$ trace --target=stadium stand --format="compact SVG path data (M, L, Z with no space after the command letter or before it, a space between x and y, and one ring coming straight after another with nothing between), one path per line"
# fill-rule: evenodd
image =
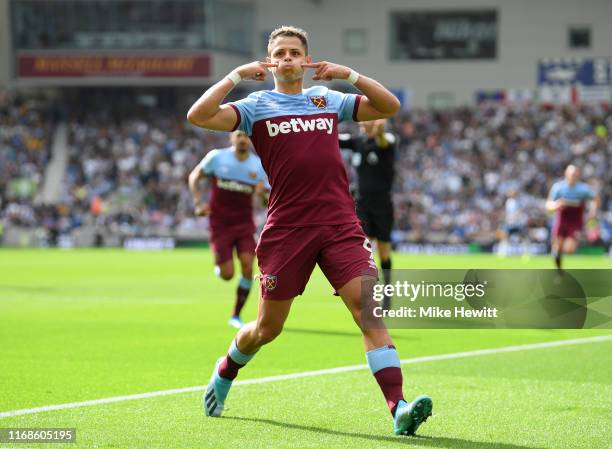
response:
M1 216L6 226L13 225L27 227L37 226L35 204L42 182L45 168L49 158L54 119L54 112L50 103L41 96L26 96L0 90L0 204Z
M478 243L485 246L493 244L498 238L503 219L504 201L509 190L516 190L528 216L529 236L533 242L545 242L548 237L548 218L544 209L544 200L553 181L561 175L564 166L571 161L583 166L584 177L602 194L602 221L587 236L591 243L612 241L612 216L609 205L612 184L609 156L612 146L608 130L612 128L612 116L606 108L595 106L549 108L541 106L508 107L497 105L443 110L414 110L395 119L390 125L399 137L394 194L396 216L394 242L437 243ZM134 102L127 102L119 108L101 107L85 112L79 111L68 118L68 156L60 198L55 204L42 204L38 195L49 153L54 120L41 120L53 115L49 105L34 97L28 99L5 92L0 96L0 124L2 132L0 157L2 202L1 217L6 228L38 226L47 244L56 244L58 236L72 235L79 244L100 244L105 240L139 236L161 236L188 239L207 239L207 220L193 216L191 200L186 183L188 173L210 149L228 145L227 134L206 132L187 124L182 110L143 109ZM266 213L258 208L257 223L263 225Z
M610 241L610 208L605 201L609 201L612 182L609 157L612 147L608 131L612 126L610 111L600 106L551 108L543 107L510 107L499 106L490 108L468 108L440 111L417 111L403 118L398 125L401 142L395 192L397 239L430 242L472 242L489 243L495 240L503 219L504 203L508 190L516 190L528 216L531 240L544 242L548 236L546 229L548 222L544 207L544 200L554 180L560 178L565 166L572 161L583 167L583 176L604 197L601 228L604 239Z

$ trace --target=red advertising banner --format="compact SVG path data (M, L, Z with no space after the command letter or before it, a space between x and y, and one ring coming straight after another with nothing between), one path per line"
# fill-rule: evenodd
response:
M17 55L17 76L22 78L35 77L208 77L211 73L210 57L206 55L135 55L125 56L103 55Z

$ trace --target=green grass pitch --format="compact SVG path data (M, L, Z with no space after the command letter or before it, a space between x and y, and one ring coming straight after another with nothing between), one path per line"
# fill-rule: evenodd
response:
M0 427L76 427L78 444L61 447L96 448L445 448L493 449L556 448L596 449L611 448L612 372L612 340L597 342L409 364L403 366L407 399L426 392L434 398L434 416L420 428L417 437L394 437L390 416L374 379L367 370L234 386L223 419L205 418L201 408L201 391L0 418ZM216 358L225 352L235 331L227 326L236 280L224 282L214 277L210 252L203 250L178 250L170 252L130 252L119 250L4 250L0 250L0 412L206 384ZM242 380L365 363L361 340L350 317L317 268L304 295L296 300L282 336L261 351L238 378ZM611 334L609 330L393 330L400 357L407 358ZM394 268L549 268L553 262L547 257L498 259L494 256L395 256ZM566 259L567 268L612 268L610 258L577 256ZM57 448L58 444L12 444L0 443L0 447ZM254 319L256 310L255 292L246 307L245 319Z

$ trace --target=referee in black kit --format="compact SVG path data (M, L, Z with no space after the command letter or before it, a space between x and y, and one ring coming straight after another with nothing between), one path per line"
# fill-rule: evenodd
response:
M345 134L339 135L340 147L352 150L351 164L356 170L358 177L358 187L355 194L357 215L361 221L364 232L371 242L376 242L385 284L390 284L391 254L391 232L393 224L394 214L391 193L394 175L394 167L396 148L396 140L394 135L385 131L385 119L360 123L360 134L355 137ZM390 299L386 296L383 303L384 310L390 308Z

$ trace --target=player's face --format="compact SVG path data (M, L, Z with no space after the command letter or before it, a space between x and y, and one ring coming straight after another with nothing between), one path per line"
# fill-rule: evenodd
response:
M234 132L231 137L232 144L233 144L237 151L242 152L248 152L251 143L249 138L246 133L240 132Z
M270 53L267 59L270 62L279 64L279 66L271 69L272 72L277 79L284 82L294 82L303 78L304 69L301 66L302 63L308 63L312 62L311 57L306 55L305 48L299 38L292 36L280 36L273 41L270 49Z
M574 185L579 179L580 173L578 169L574 166L568 166L565 172L565 176L566 180L570 185Z

